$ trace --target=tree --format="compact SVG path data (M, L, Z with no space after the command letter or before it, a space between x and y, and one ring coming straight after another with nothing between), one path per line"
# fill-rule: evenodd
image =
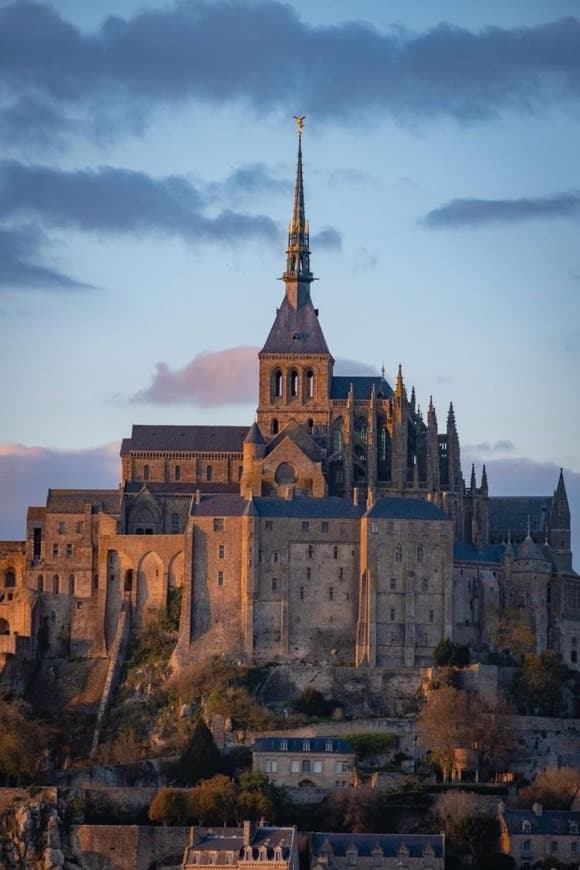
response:
M337 706L334 701L326 699L320 691L311 686L307 686L301 693L296 703L296 707L297 711L309 716L325 717L330 716L333 710Z
M568 674L568 669L562 663L558 653L552 650L544 650L539 654L532 653L525 655L521 669L514 680L513 695L520 711L527 715L536 715L551 716L558 715L561 710L562 702L562 686Z
M460 668L465 667L469 664L470 658L469 645L459 645L452 642L448 637L440 640L436 646L433 653L433 659L435 664L440 667L456 667Z
M505 713L509 711L500 705L492 705L476 693L470 693L450 686L444 685L431 693L421 711L417 723L419 743L430 751L433 761L441 768L444 778L449 778L453 767L456 749L472 748L478 752L480 761L492 768L501 764L513 745L514 738L511 724Z
M518 794L518 803L522 806L529 807L538 802L547 809L569 809L572 801L580 788L580 771L575 768L565 767L557 769L550 769L539 774L531 784L521 789Z
M238 820L247 819L255 821L264 818L272 821L275 808L279 805L282 795L278 795L278 790L272 785L264 773L257 771L244 771L239 778L239 791L237 799Z
M535 647L535 636L523 610L519 608L507 608L495 613L495 631L492 638L495 647L499 650L514 657L518 661L528 654L532 653Z
M475 860L495 852L499 833L499 824L496 818L485 811L477 795L469 792L448 791L440 795L435 806L435 813L452 845L457 849L468 854Z
M148 814L151 821L160 822L165 826L170 825L182 825L186 824L189 818L189 808L187 791L182 789L162 788L155 795L150 805Z
M223 824L232 823L237 820L238 812L238 788L235 782L225 775L218 774L211 778L200 782L190 789L188 798L189 814L202 825L211 824Z
M187 785L195 783L200 780L209 778L221 770L221 757L210 730L200 716L194 726L191 737L181 757L176 773L176 779L179 785Z

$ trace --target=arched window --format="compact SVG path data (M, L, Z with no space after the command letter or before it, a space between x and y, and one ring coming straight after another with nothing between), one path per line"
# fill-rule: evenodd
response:
M314 420L311 418L309 418L307 422L307 428L310 434L312 434L314 426Z
M53 593L58 594L60 593L60 581L59 576L60 575L56 574L53 577Z
M275 369L273 373L273 394L276 399L282 397L283 391L283 380L282 373L280 369Z
M175 512L171 514L171 534L179 534L180 529L179 514Z
M367 421L364 417L360 417L357 421L355 426L355 430L362 444L367 444L368 438L368 425Z
M332 449L333 453L341 452L343 448L343 434L341 425L335 425L332 432Z
M206 470L206 481L210 482L212 479L213 470L211 465L207 465Z
M307 370L306 375L306 397L310 399L314 398L314 374L312 370Z
M71 595L75 595L75 578L74 574L70 573L68 580L68 593Z
M143 468L143 477L144 481L148 481L150 476L150 468L148 464L145 464Z
M275 417L271 422L271 434L278 434L279 430L279 425L278 421Z
M10 588L15 587L16 583L16 576L14 570L8 569L5 576L5 587Z
M423 548L420 544L417 549L417 561L419 562L423 562L424 554Z
M395 561L397 562L401 562L402 560L402 549L400 544L395 545Z
M176 465L174 471L174 477L175 481L180 481L181 479L181 467L180 465Z
M298 373L295 369L291 369L289 373L289 393L290 397L298 397Z
M40 593L44 591L44 578L42 574L39 574L37 580L37 589Z

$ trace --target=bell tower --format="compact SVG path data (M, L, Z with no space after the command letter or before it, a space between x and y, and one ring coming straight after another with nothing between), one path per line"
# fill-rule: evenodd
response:
M275 437L284 426L293 421L303 424L313 435L319 427L326 427L328 420L328 405L334 360L328 349L318 318L318 310L313 307L310 291L311 284L315 279L310 269L309 226L305 214L302 156L303 117L296 117L298 125L298 154L293 209L289 227L285 270L281 280L285 283L285 294L265 344L259 354L259 401L256 419L265 438Z

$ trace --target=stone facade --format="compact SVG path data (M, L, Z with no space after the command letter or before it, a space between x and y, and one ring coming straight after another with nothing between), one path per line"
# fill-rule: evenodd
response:
M531 810L522 810L508 809L501 803L499 807L500 839L502 852L512 857L518 870L528 870L541 864L546 859L552 859L555 864L576 867L580 862L580 812L553 810L544 810L540 804L536 803Z
M311 854L311 870L346 870L351 867L360 870L380 870L380 868L397 868L442 870L445 865L445 850L444 835L398 834L346 834L316 833L312 835Z
M352 748L343 740L330 736L326 738L301 738L285 736L281 738L275 737L257 738L252 749L252 770L263 772L274 785L285 787L320 788L327 789L344 788L354 785L355 769L355 754Z
M144 626L182 588L180 635L173 662L178 666L215 654L249 661L326 662L368 668L426 667L440 638L448 637L477 651L498 647L504 615L529 625L537 651L553 647L573 669L580 667L580 578L572 569L569 508L562 474L552 496L533 498L495 498L490 495L485 468L466 485L461 472L460 442L452 404L441 432L432 399L424 419L412 388L409 396L400 365L394 388L382 374L372 377L338 377L311 294L309 231L305 213L300 145L294 205L288 241L284 296L259 357L258 413L252 426L136 426L121 446L121 483L114 490L49 490L46 506L29 508L26 541L0 544L0 653L4 659L48 655L85 657L109 655L123 603L135 624Z

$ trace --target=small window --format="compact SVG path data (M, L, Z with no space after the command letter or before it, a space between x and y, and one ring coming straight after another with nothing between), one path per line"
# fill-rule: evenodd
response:
M394 577L390 579L390 587L391 591L395 591L397 587L397 581Z
M287 740L281 740L280 743L279 747L281 751L287 751L288 749L288 744Z
M309 580L311 579L311 569L312 568L308 567L306 569L306 579Z
M529 820L523 820L522 823L522 832L527 833L531 832L531 824Z
M417 549L417 561L419 562L423 562L424 555L424 551L422 546L420 544Z
M427 578L423 578L422 581L422 590L423 592L427 592L429 588L429 582Z
M12 588L16 586L16 578L15 571L11 569L6 571L5 580L5 588Z
M309 530L309 522L307 521L303 521L301 525L302 531L304 532L308 532Z
M344 761L337 761L335 767L336 774L337 773L344 773L348 772L348 762Z
M57 558L59 554L59 545L57 544L53 544L52 548L52 552L53 558Z
M431 608L431 610L429 610L429 622L432 623L434 622L434 612Z
M291 370L290 374L289 383L290 390L289 391L291 397L298 397L298 372L295 370Z
M395 548L395 561L397 562L401 562L402 560L402 549L400 544L397 544Z
M180 481L181 479L181 467L180 465L176 465L174 469L174 477L175 481Z
M218 547L218 558L222 561L225 557L225 546L221 543Z
M79 520L76 524L76 530L77 534L82 534L84 531L84 522Z
M394 608L391 608L390 611L390 621L395 621L396 617L396 612Z
M53 578L53 591L56 595L60 593L60 582L59 575L54 575Z
M309 740L304 740L302 746L302 750L305 752L309 752L311 749L311 745Z
M278 421L275 417L271 422L271 434L275 435L278 434L279 430L279 425Z
M299 593L300 599L300 600L304 600L304 587L300 587Z
M211 483L213 474L213 470L211 465L207 465L206 468L206 481Z
M372 521L371 524L371 533L373 534L377 534L378 532L378 523L374 521Z
M529 852L531 848L531 840L524 840L522 843L522 851L525 852Z
M271 585L272 592L276 592L278 588L278 583L277 578L272 578Z
M323 533L327 533L329 529L329 524L327 521L323 521L321 524L321 530Z
M274 397L282 397L283 383L282 372L277 368L274 373L273 379L274 389Z
M314 398L314 374L312 370L307 370L306 375L306 392L307 398Z
M335 545L333 548L333 557L334 559L338 559L339 554L339 550L338 546Z
M74 574L70 574L68 580L68 591L70 595L75 595L75 578Z
M143 468L143 477L144 481L148 481L150 477L150 466L146 463Z
M333 752L333 742L331 741L326 741L325 746L325 751L328 752Z
M271 520L266 520L264 524L264 527L266 531L271 531L273 528L273 521Z
M307 551L307 555L309 559L312 559L314 554L314 549L313 545L308 545Z
M217 585L222 588L223 584L224 576L223 571L218 571L217 580Z
M558 842L554 840L551 843L550 850L552 854L554 854L558 852Z
M178 534L180 530L180 521L178 513L175 512L171 514L171 534Z
M224 530L224 519L222 518L214 518L213 523L213 531L215 532Z
M303 759L301 763L301 772L304 773L310 773L311 771L311 761L308 759Z
M272 558L274 563L278 563L279 559L279 555L278 551L274 551L272 555Z
M344 578L344 569L345 568L341 567L339 569L339 580L343 580Z
M578 654L576 649L571 650L571 655L570 657L571 663L576 664L578 660Z
M65 522L62 521L58 523L58 534L65 534L66 530L66 527Z
M312 761L312 772L316 774L321 774L322 772L322 762L317 760L313 760L315 761Z
M72 557L73 555L73 545L69 542L66 546L66 556L68 557Z
M291 760L290 765L290 772L293 773L299 773L300 771L300 764L298 760Z
M334 589L331 585L328 590L328 596L330 601L332 601L334 598Z
M44 591L44 579L42 574L38 575L37 582L37 589L40 593Z

